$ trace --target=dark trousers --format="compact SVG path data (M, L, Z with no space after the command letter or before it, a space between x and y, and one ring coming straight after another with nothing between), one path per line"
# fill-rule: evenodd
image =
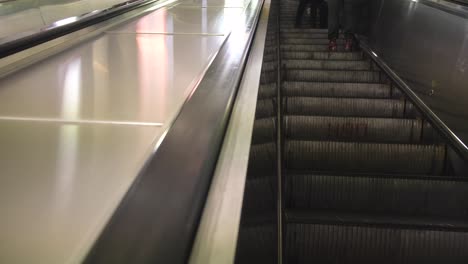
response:
M328 17L328 33L329 39L334 39L338 38L339 34L340 24L340 16L342 11L343 22L342 24L344 33L346 38L353 38L356 31L357 21L357 6L354 2L354 0L328 0L328 8L329 12Z
M296 14L296 25L300 25L301 23L304 12L305 11L308 4L310 4L312 12L311 16L311 20L313 24L315 24L317 9L319 9L320 13L320 27L324 28L327 27L327 20L328 12L326 2L325 4L323 0L300 0L300 1Z

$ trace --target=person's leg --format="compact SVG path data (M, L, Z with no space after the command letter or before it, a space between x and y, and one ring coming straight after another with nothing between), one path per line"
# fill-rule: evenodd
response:
M338 38L339 34L339 17L341 6L341 1L343 0L328 0L328 36L329 40L334 40Z
M300 0L296 14L296 20L295 24L297 28L298 27L302 24L302 18L308 2L308 0Z
M356 10L357 5L354 0L344 0L344 20L345 18L344 27L344 32L346 40L345 45L345 50L350 51L353 49L354 41L354 34L356 33L357 21L357 11L359 10Z
M337 51L337 45L336 40L339 36L339 30L340 26L339 20L340 12L342 8L342 1L344 0L328 0L328 25L329 51Z
M328 26L328 6L326 2L325 1L321 1L320 5L319 3L320 21L320 28L327 28Z

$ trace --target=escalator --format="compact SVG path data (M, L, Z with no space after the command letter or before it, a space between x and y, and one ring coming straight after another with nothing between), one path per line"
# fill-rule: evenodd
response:
M307 28L294 28L295 14L298 2L289 0L277 2L271 9L258 100L237 253L236 263L468 263L468 182L453 164L454 153L441 134L426 121L425 115L418 110L363 51L344 52L342 35L338 41L338 52L327 52L327 29Z

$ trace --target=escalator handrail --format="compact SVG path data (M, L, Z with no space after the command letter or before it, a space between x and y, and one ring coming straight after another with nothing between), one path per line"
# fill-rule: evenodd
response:
M158 1L160 0L129 0L102 10L98 10L77 16L64 19L38 30L20 33L13 36L0 39L0 59L35 46L71 33L78 30L85 28L135 9ZM69 22L63 23L59 23L57 22L69 20Z
M85 263L186 263L189 258L223 142L236 96L251 47L263 4L263 0L252 0L245 9L243 21L236 21L235 26L195 89L184 104L178 115L163 138L159 146L149 159L131 186L86 258Z
M360 46L363 51L378 65L380 69L384 71L394 84L404 93L405 93L410 100L425 116L434 128L441 132L448 142L461 157L466 161L468 161L468 147L437 115L433 112L429 106L425 104L423 100L415 93L411 87L392 70L374 51L367 43L367 42L360 37Z

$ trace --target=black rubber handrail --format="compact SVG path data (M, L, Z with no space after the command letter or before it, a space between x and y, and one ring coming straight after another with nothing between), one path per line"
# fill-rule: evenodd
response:
M160 0L128 0L106 9L88 13L75 17L75 21L62 25L51 25L36 31L24 32L14 36L2 39L0 39L0 59L13 54L35 46L84 28L109 19L137 8L159 1Z
M227 39L193 93L185 103L157 150L148 161L133 183L102 233L87 256L85 263L187 263L193 244L225 135L237 92L243 73L263 5L263 1L252 0L245 12L245 25L236 24L236 28Z
M468 161L468 148L466 144L443 122L424 102L403 79L402 79L377 55L367 43L364 39L360 38L360 46L363 51L377 64L380 69L384 71L391 80L409 99L425 116L432 126L442 133L442 134L448 141L449 145L451 145L458 154L466 161Z

